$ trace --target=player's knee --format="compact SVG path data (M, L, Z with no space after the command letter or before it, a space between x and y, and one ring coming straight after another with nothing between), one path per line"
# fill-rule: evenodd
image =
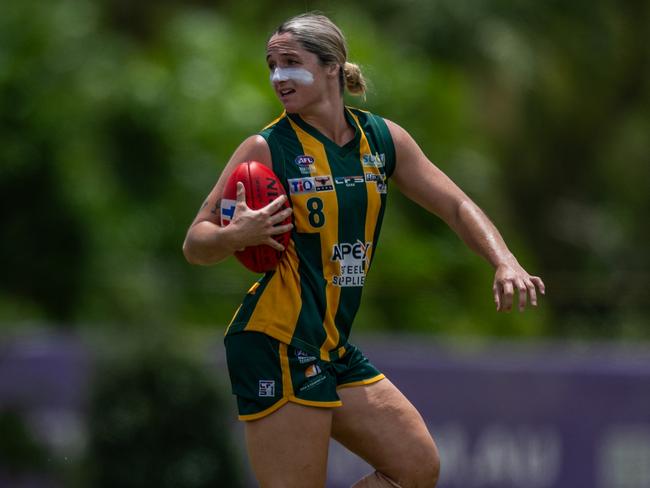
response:
M352 488L435 488L439 477L440 463L438 452L433 442L430 447L428 446L422 449L414 450L408 458L401 460L398 464L399 468L395 469L388 469L386 473L376 471L356 483Z
M440 459L435 443L430 446L414 452L410 461L397 480L400 486L404 488L434 488L438 482L440 470Z
M435 446L431 453L427 467L428 471L422 486L429 488L434 488L437 484L439 478L440 472L440 459L438 451Z

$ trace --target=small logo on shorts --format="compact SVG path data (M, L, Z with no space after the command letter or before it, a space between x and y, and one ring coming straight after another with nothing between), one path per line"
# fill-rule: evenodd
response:
M315 376L321 373L323 371L322 370L318 365L314 364L306 368L305 373L305 375L307 378Z
M301 364L307 363L310 362L315 361L318 359L314 356L310 355L304 351L299 349L295 349L295 355L300 363Z
M259 380L259 388L258 397L275 397L275 380Z

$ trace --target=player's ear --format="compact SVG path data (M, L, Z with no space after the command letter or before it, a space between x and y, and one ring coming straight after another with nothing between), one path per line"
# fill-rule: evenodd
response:
M328 77L337 77L339 76L339 72L342 68L343 67L338 64L334 63L327 65L327 69L326 72Z

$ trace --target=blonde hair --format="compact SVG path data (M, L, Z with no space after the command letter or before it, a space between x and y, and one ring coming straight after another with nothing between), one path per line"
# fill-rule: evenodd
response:
M317 12L310 12L293 17L281 24L272 35L290 33L302 46L306 50L316 55L323 65L334 64L340 66L339 79L342 94L345 88L353 95L365 96L367 83L358 65L347 61L347 45L342 31L326 16Z

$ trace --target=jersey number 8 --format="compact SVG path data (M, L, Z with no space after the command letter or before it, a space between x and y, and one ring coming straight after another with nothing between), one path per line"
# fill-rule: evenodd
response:
M309 211L308 219L311 226L315 228L319 228L323 226L325 222L325 217L322 211L323 207L323 203L321 199L316 197L308 199L306 203Z

